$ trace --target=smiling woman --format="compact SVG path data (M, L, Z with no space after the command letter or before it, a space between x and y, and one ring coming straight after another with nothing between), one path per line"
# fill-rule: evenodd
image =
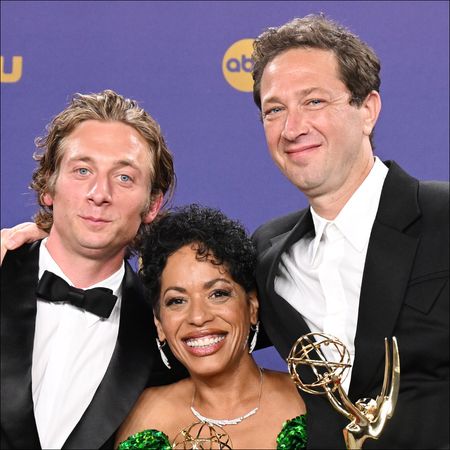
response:
M187 379L165 386L148 388L141 396L119 432L116 441L121 450L136 448L172 448L181 432L185 439L196 425L229 440L226 448L262 449L267 448L306 448L306 425L305 406L288 374L265 370L258 367L251 355L259 329L258 308L254 277L256 257L252 242L240 224L227 218L218 210L192 205L167 214L152 224L143 242L140 274L152 302L158 334L157 344L169 369L174 357L186 367L190 375ZM169 347L172 353L167 357L165 353Z

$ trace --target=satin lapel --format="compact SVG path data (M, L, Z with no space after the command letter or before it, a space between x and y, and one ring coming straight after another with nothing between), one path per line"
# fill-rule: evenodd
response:
M127 262L122 292L121 316L118 339L112 358L106 373L90 405L62 448L77 449L84 448L97 449L102 447L115 432L130 411L137 398L146 386L153 363L152 350L154 346L152 331L154 327L152 310L145 302L140 281Z
M301 238L304 234L313 229L313 224L311 215L309 209L300 215L298 221L292 230L271 239L272 246L266 250L264 254L260 256L260 263L257 270L258 286L264 286L264 292L260 293L261 303L261 317L266 331L271 341L281 355L285 358L289 352L292 345L298 337L310 331L302 317L291 305L277 294L274 289L274 282L281 256L285 250Z
M391 168L385 181L378 211L371 234L362 281L357 329L355 340L355 352L354 373L359 375L352 377L350 388L350 396L355 399L369 395L368 386L373 385L375 380L383 376L385 354L384 345L384 337L391 337L403 302L419 239L409 236L403 231L421 215L417 201L418 182L404 172L394 163L390 163ZM399 342L400 358L401 360L401 342Z
M2 281L1 286L1 398L1 419L2 429L8 441L16 448L40 448L39 440L34 415L31 384L31 371L36 315L36 296L35 292L38 281L39 241L31 245L25 245L15 251L7 252L1 268Z

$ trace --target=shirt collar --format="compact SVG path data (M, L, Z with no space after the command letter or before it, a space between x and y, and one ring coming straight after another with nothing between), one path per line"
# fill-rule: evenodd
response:
M375 161L371 170L363 182L353 194L333 221L329 221L319 216L311 207L311 211L316 235L315 237L311 255L313 260L317 252L318 246L324 231L328 223L334 223L337 228L353 247L358 251L362 251L368 243L372 227L378 208L381 193L388 169L378 157L375 157Z
M311 255L310 253L309 257L312 265L317 254L318 248L324 232L328 224L332 222L323 218L316 213L312 207L310 207L312 217L315 231L315 236L313 240L313 244L310 248Z

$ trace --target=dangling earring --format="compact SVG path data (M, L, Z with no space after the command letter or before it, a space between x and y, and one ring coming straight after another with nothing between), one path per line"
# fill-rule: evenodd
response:
M257 338L259 330L259 326L260 322L258 321L255 326L251 326L251 330L254 331L254 334L249 347L249 353L251 354L255 348L256 346Z
M166 344L166 340L165 342L161 343L158 338L156 338L157 347L158 347L160 354L162 360L165 366L169 369L171 369L170 363L169 363L168 359L163 350L163 348Z

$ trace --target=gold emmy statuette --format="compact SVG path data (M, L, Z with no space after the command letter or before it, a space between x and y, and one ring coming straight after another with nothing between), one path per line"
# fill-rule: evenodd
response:
M222 427L205 422L196 422L181 430L172 443L172 449L185 449L208 450L216 449L223 450L232 450L232 443L230 438L226 431Z
M387 338L385 338L385 366L383 386L380 395L375 399L368 398L360 399L353 404L348 397L341 385L348 373L350 366L350 356L346 347L335 337L320 333L310 333L300 337L293 346L287 359L290 375L299 388L308 393L321 395L326 394L330 402L335 409L351 421L343 430L344 438L347 449L360 449L367 438L378 439L387 421L393 415L398 396L400 380L400 363L398 347L396 338L392 337L392 369L391 367L389 346ZM312 370L315 377L309 382L302 381L296 369L300 364L309 366ZM326 347L333 350L339 355L338 361L327 361L323 351Z

